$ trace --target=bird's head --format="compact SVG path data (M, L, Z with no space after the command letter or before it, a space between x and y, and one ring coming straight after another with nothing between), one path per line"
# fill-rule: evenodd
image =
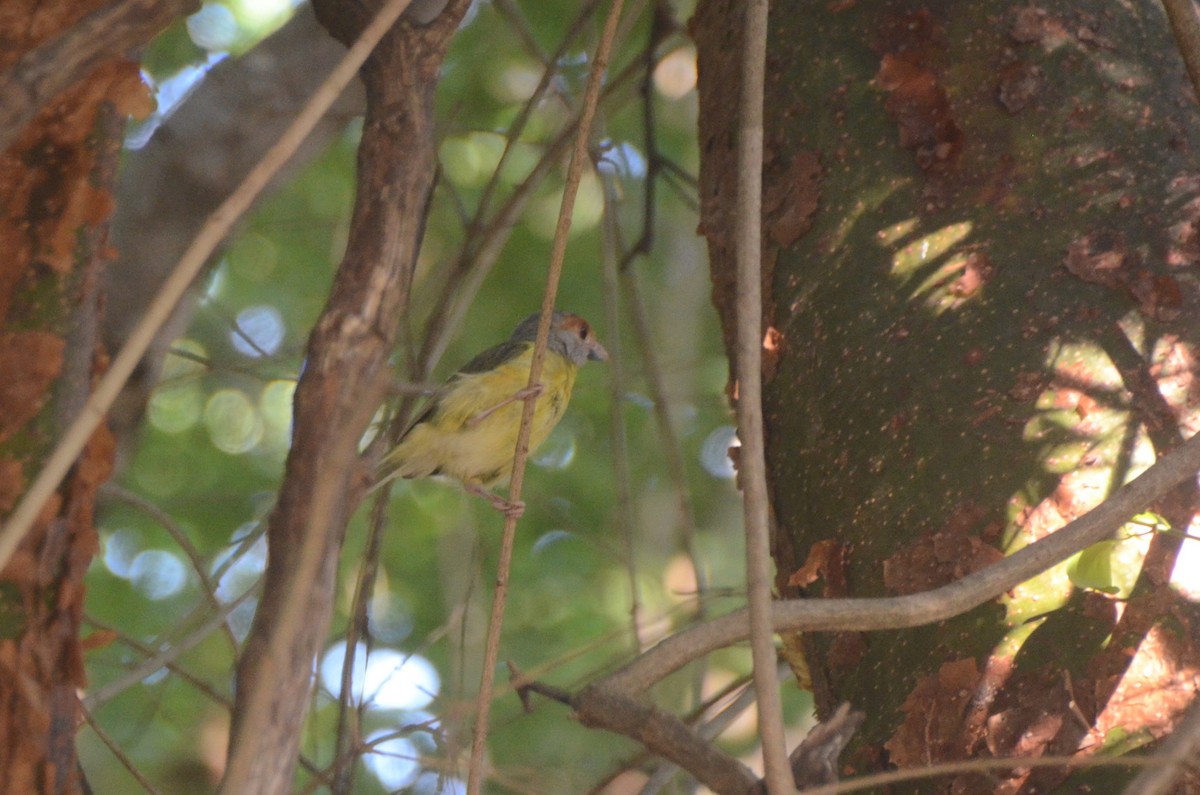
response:
M556 311L552 314L548 349L565 357L577 366L588 360L607 360L608 354L603 345L597 340L595 332L587 321L578 315ZM536 339L539 314L534 314L522 321L512 335L512 339L532 341Z

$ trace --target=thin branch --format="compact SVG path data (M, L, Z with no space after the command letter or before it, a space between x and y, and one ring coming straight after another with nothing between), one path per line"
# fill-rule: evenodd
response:
M101 486L101 493L112 497L144 513L164 528L187 557L199 581L206 600L215 611L221 610L221 604L216 594L216 587L206 571L202 558L181 527L164 511L156 505L137 494L111 483ZM223 624L223 631L232 652L236 655L238 644L228 624Z
M804 789L804 795L837 795L871 789L878 790L897 784L965 773L985 773L996 770L1010 770L1016 768L1052 768L1061 767L1071 769L1100 768L1152 768L1168 761L1175 765L1185 766L1193 763L1193 759L1179 758L1164 760L1154 756L1127 756L1048 756L1036 757L982 758L940 763L926 767L919 767L894 770L859 777L841 782Z
M589 687L575 693L542 683L525 675L510 662L511 685L518 694L527 712L532 710L530 694L536 693L571 707L584 725L608 730L636 740L652 752L660 755L686 769L717 793L749 793L758 780L753 773L738 760L712 745L672 714L654 706L645 704L611 690Z
M260 592L256 585L225 605L198 628L180 641L172 644L161 652L131 669L127 674L97 690L89 693L82 701L86 709L95 709L126 690L139 684L147 677L176 660L196 646L225 623L229 614L251 596Z
M0 531L0 571L4 568L41 511L81 452L162 326L212 253L274 175L287 161L355 75L377 40L407 6L407 0L392 0L378 16L385 23L370 41L366 37L346 54L277 142L209 219L178 262L105 374L98 381L94 392L66 431L53 452Z
M107 734L100 726L90 711L86 707L82 707L81 712L85 721L101 741L128 772L134 777L144 790L152 795L158 795L158 791L121 749L114 739Z
M757 698L757 689L752 681L745 683L735 681L730 687L742 685L740 693L711 717L700 724L696 731L703 740L713 741L747 710L753 706ZM638 795L657 795L680 769L678 765L671 763L665 763L658 768L643 787ZM777 668L775 681L780 682L790 675L790 669L786 663L781 663Z
M736 239L737 277L737 411L741 448L739 472L743 496L750 637L755 685L759 693L758 722L767 788L770 795L785 795L795 790L785 742L782 706L776 675L777 661L771 618L772 580L762 407L762 293L761 210L763 143L763 88L765 72L768 0L751 0L746 4L738 136Z
M602 261L603 293L607 327L610 331L608 343L611 420L610 425L610 457L616 490L614 510L618 533L623 545L623 556L630 593L630 617L633 648L640 652L646 650L642 640L640 588L638 584L634 536L637 525L633 501L632 484L628 454L628 436L623 407L625 400L625 365L621 350L619 330L620 298L618 264L620 245L614 178L611 173L601 173L604 207L603 216Z
M480 227L489 207L491 198L500 182L501 175L522 133L545 94L552 86L554 77L559 74L557 65L562 59L571 43L580 35L591 18L598 4L598 0L588 0L582 4L576 17L547 62L537 86L508 129L504 148L491 177L482 192L471 227L476 230ZM503 3L497 3L496 7L503 15L508 7Z
M448 268L449 274L426 328L419 361L432 364L437 362L448 344L451 330L457 328L473 303L476 295L497 261L521 213L532 198L536 189L561 159L577 130L577 123L573 122L563 129L554 140L547 145L539 160L522 181L508 196L503 205L479 231L464 242L459 254ZM602 102L611 99L637 72L628 66L605 86L601 96ZM416 379L425 379L430 375L428 370L413 374ZM477 211L477 217L482 219L481 211ZM486 196L479 205L484 207ZM506 153L512 144L506 145Z
M646 173L644 178L642 231L637 241L625 252L619 270L624 271L637 256L649 253L652 248L655 222L657 176L662 165L657 145L653 77L657 62L656 51L669 26L669 10L664 10L665 3L659 0L655 5L646 45L641 54L643 72L639 87L641 101L643 133L643 154L646 159Z
M590 134L624 0L613 0L589 74L551 251L551 257L528 382L529 388L539 384L549 336L550 323L562 270L577 191L587 159ZM501 629L505 608L517 520L517 515L508 514L505 521L484 657L468 774L467 795L478 795L482 790L483 760ZM520 501L536 399L536 394L525 401L514 454L513 474L508 498L515 503Z
M366 699L361 699L355 710L355 719L352 725L349 719L350 707L353 700L353 677L360 638L367 637L366 654L369 658L371 645L368 610L377 578L389 493L385 491L376 495L372 505L367 542L358 576L346 635L338 702L338 718L335 739L335 763L333 767L334 784L331 789L334 794L353 792L353 784L355 751L363 739L361 729Z
M572 705L579 720L585 725L618 733L642 743L648 749L685 769L699 781L717 793L744 795L751 792L758 780L751 770L739 761L705 740L674 715L653 705L647 705L611 688L588 686L572 698Z
M367 473L356 447L387 387L388 352L396 337L397 319L406 313L409 286L435 178L434 91L447 48L466 9L466 0L453 0L430 24L394 23L405 0L389 0L378 14L356 3L325 0L316 4L317 16L336 37L351 45L352 65L359 65L369 100L359 147L356 198L346 249L324 309L308 340L305 369L296 389L293 443L268 531L270 550L263 597L239 664L228 762L221 793L281 793L290 790L312 682L312 662L326 637L333 607L338 559L348 520L366 485Z
M1094 543L1108 537L1122 525L1200 470L1200 434L1195 434L1095 508L1046 537L981 570L945 586L918 594L891 598L789 600L773 603L772 624L776 632L801 631L864 631L908 628L947 620L986 603ZM740 610L674 634L599 683L632 694L639 693L672 672L710 652L747 640L748 611Z
M691 566L696 585L697 604L695 618L702 621L707 615L707 598L710 587L708 576L697 545L698 530L681 443L674 426L662 367L642 298L637 269L628 268L622 275L629 315L633 322L635 338L639 345L639 353L644 366L643 373L650 395L662 452L674 495L678 517L678 543ZM703 666L698 666L692 684L698 702L705 671Z
M1200 753L1200 701L1196 701L1190 708L1187 715L1176 725L1172 733L1149 758L1158 763L1147 767L1125 788L1122 795L1165 795L1172 790L1180 775L1190 765L1193 770Z
M173 660L169 660L162 663L165 667L227 710L231 709L232 703L228 696L217 691L215 687L201 679ZM84 620L90 625L100 630L112 633L115 638L146 658L154 658L158 656L158 650L123 633L115 627L84 613Z
M1192 0L1162 0L1172 31L1192 84L1194 93L1200 98L1200 19Z

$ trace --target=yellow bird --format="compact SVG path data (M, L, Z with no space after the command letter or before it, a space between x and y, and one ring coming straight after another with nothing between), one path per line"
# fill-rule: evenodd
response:
M570 399L578 367L588 360L606 360L609 356L586 321L577 315L555 311L552 316L547 351L539 385L531 394L527 388L539 317L534 313L519 324L508 340L487 350L468 362L434 395L425 411L410 425L394 448L381 457L372 491L395 477L408 479L442 475L460 480L468 492L487 499L496 509L517 517L524 512L524 503L505 500L489 490L508 481L512 473L513 457L525 398L537 394L529 450L536 450L561 418Z

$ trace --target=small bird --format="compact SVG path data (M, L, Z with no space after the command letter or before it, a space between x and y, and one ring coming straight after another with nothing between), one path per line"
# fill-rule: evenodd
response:
M536 396L530 443L531 454L545 440L562 416L572 393L578 367L588 360L606 360L608 355L588 323L578 315L555 311L552 316L546 356L539 385L527 388L539 318L538 313L525 318L516 328L508 340L479 354L459 370L433 396L428 407L406 430L395 447L380 458L373 490L396 477L408 479L442 475L461 481L468 492L488 500L497 510L518 518L524 511L524 502L510 502L489 490L511 478L514 452L525 398Z

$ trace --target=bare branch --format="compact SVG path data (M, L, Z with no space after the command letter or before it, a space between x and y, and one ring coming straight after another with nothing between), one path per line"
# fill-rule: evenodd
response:
M763 87L765 70L768 0L750 0L745 7L739 111L736 230L737 290L737 411L741 449L739 469L746 539L746 563L750 633L754 678L759 694L757 715L767 788L770 795L784 795L795 791L784 736L782 705L775 676L777 661L771 622L772 576L769 530L769 500L766 477L762 407L762 244L761 221L763 142Z
M730 795L740 795L751 792L759 781L753 772L739 761L704 740L673 715L655 706L637 701L611 688L592 685L585 688L571 700L580 721L589 727L606 729L636 740L653 752L682 767L715 792Z
M1200 18L1193 3L1189 0L1162 0L1175 39L1196 95L1200 97Z
M1105 539L1136 514L1200 471L1200 434L1197 433L1091 511L1048 536L1016 552L1001 561L941 588L903 597L875 599L810 599L775 602L772 611L774 631L861 631L907 628L947 620L989 601L1096 542ZM675 634L602 681L607 685L631 694L641 692L673 671L714 650L744 641L749 637L747 610L741 610Z
M556 299L577 192L584 166L588 161L588 142L624 0L613 0L591 67L584 95L552 246L551 256L527 386L531 389L539 384L548 342L551 317ZM502 625L518 516L509 513L505 520L486 644L471 752L467 788L468 795L477 795L482 791L483 757ZM509 501L516 504L520 501L537 393L533 392L525 401L514 454L513 474L509 491Z
M360 148L358 190L350 238L327 305L309 340L305 371L296 389L294 415L295 435L277 505L269 525L270 558L265 577L264 595L239 668L229 761L222 793L280 793L289 791L312 677L313 660L327 632L340 546L347 521L365 484L357 474L357 445L387 384L388 356L398 318L404 311L434 174L433 96L443 57L467 4L460 0L430 25L418 28L406 20L392 28L407 0L390 0L377 15L367 20L357 5L330 1L317 6L318 18L341 38L355 41L334 76L362 67L368 107Z
M1170 737L1166 739L1150 758L1158 763L1147 767L1124 789L1123 795L1165 795L1172 790L1185 767L1190 764L1195 770L1195 762L1200 754L1200 700L1192 705L1188 713L1176 726Z

